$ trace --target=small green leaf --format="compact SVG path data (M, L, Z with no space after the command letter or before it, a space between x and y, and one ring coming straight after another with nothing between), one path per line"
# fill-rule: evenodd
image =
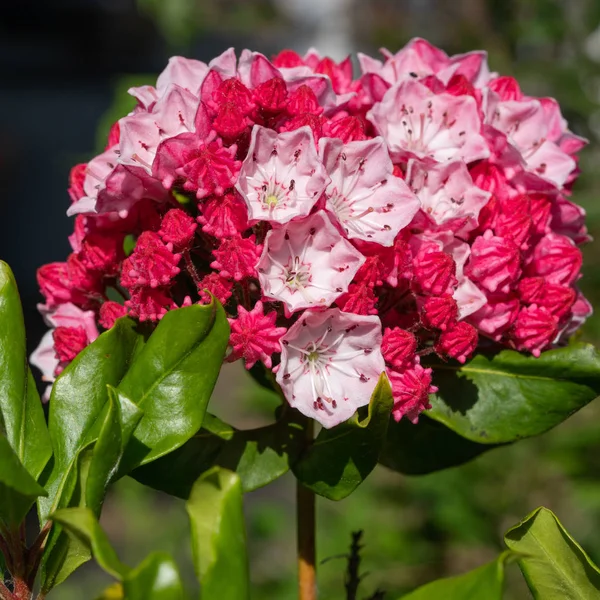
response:
M46 491L41 487L23 466L7 439L0 434L0 523L5 525L8 529L13 529L21 523L37 497L46 495Z
M195 305L168 312L163 318L138 355L119 386L119 390L145 412L134 433L124 458L125 470L153 461L181 446L200 429L207 405L218 376L229 337L229 326L222 306L215 300L209 305Z
M201 431L176 450L150 464L135 469L130 475L141 483L181 498L188 498L193 485L200 475L216 464L237 473L240 478L244 493L252 491L268 484L286 473L298 455L302 434L299 424L283 419L276 423L253 430L237 430L215 417L207 413Z
M27 360L24 320L18 291L12 272L6 263L0 260L0 364L2 368L0 374L0 430L4 430L7 439L14 450L19 460L36 481L53 453L43 411L34 380L28 367Z
M114 326L81 352L63 372L54 384L50 401L49 426L54 452L54 461L45 486L49 494L48 498L38 503L42 522L54 511L69 505L73 486L67 485L77 464L79 452L98 436L102 422L101 414L108 400L107 385L117 386L130 365L131 358L142 337L135 331L133 320L119 319Z
M382 465L401 473L411 475L421 475L462 464L472 459L486 451L497 447L496 445L476 443L466 439L445 426L429 418L425 415L421 415L418 422L414 424L404 417L399 423L392 418L389 423L387 435L379 460Z
M216 598L220 600L244 600L249 598L249 573L242 502L242 489L239 477L234 473L218 467L214 467L199 478L194 485L186 507L191 521L193 557L196 574L201 584L202 598L209 600Z
M564 528L555 515L548 509L540 507L523 519L520 523L508 530L505 536L505 543L510 549L526 555L519 560L519 565L527 582L533 597L540 600L589 600L600 597L600 571L583 550Z
M157 552L150 555L124 578L122 582L125 600L184 600L185 596L177 566L169 555L161 552ZM214 599L226 597L218 595Z
M322 429L312 444L292 467L294 474L303 485L318 494L333 500L339 500L348 496L371 472L377 463L382 446L385 441L393 401L391 389L386 376L382 374L371 398L367 415L361 419L362 408L346 422L328 430Z
M431 399L432 408L427 414L469 440L487 444L503 443L543 433L560 423L600 394L600 354L590 344L577 343L566 347L547 351L537 358L506 349L491 357L478 355L464 365L435 364L433 383L440 389Z
M509 551L505 551L494 561L461 575L440 579L427 584L402 597L402 600L502 600L506 564L515 558L514 554Z
M130 569L119 560L106 535L100 526L96 517L90 509L77 507L57 510L51 517L54 522L58 523L66 530L68 534L81 543L90 551L101 568L116 578L121 579L129 573Z

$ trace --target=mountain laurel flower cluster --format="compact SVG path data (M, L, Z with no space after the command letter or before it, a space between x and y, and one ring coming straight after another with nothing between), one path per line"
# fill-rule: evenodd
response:
M571 189L578 174L577 154L586 141L570 132L555 99L526 96L515 79L490 72L483 51L451 56L417 38L394 55L384 49L381 60L358 54L360 70L355 79L349 57L339 64L311 49L304 57L287 49L271 59L245 49L238 58L232 48L209 63L174 56L153 85L130 89L138 106L112 126L105 152L71 170L68 214L75 217L68 260L41 266L37 278L46 303L39 307L50 329L32 358L50 382L82 349L123 315L155 323L174 308L220 300L232 325L228 361L243 360L248 369L259 363L272 370L290 405L329 428L339 424L368 402L382 372L386 372L393 389L395 418L416 421L434 391L430 359L465 362L479 348L505 347L537 355L566 341L592 311L577 286L582 260L579 247L588 240L583 209L571 201Z

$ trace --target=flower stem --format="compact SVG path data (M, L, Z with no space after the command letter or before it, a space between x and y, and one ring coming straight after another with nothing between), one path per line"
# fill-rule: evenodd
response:
M316 554L315 497L314 492L303 486L297 479L297 539L299 600L316 600ZM306 443L311 443L313 438L314 422L308 418L305 423Z

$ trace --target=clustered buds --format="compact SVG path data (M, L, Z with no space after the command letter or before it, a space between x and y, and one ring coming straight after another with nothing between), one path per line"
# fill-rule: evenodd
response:
M243 359L248 369L260 362L274 373L289 403L327 427L335 426L368 402L381 373L386 371L394 393L394 417L416 421L434 391L427 355L463 363L480 347L504 346L537 355L546 349L564 343L592 310L577 287L582 260L579 246L588 240L583 210L569 199L578 171L576 154L586 142L569 131L555 100L524 95L515 79L490 73L483 51L451 56L417 38L396 54L384 51L382 61L359 54L360 74L354 79L350 59L338 63L311 50L303 57L287 49L272 59L245 49L238 58L231 49L207 64L174 56L154 85L130 89L139 105L112 127L105 152L71 171L68 214L76 216L68 260L40 267L37 278L46 301L41 309L51 329L33 357L49 381L104 329L110 329L121 315L155 323L171 309L217 299L224 305L231 327L229 361Z

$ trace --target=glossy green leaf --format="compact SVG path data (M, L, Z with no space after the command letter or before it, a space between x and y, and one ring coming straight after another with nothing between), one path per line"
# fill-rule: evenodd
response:
M185 596L177 566L169 555L162 552L158 552L150 555L124 578L122 583L125 600L184 600ZM226 597L216 595L214 600Z
M244 492L252 491L270 483L287 472L299 453L302 434L299 424L283 419L276 423L252 430L237 430L215 417L207 413L201 431L176 450L150 464L137 468L130 474L139 482L178 497L188 498L194 483L200 475L215 465L237 472Z
M318 494L333 500L339 500L348 496L371 472L377 463L381 449L385 441L393 401L391 389L386 376L382 374L372 396L366 416L361 417L362 409L346 422L328 430L323 428L314 441L299 458L292 468L297 478L306 487Z
M81 352L59 377L54 384L50 401L49 426L54 452L54 460L45 486L49 494L48 498L38 503L42 521L51 513L60 508L68 506L73 485L69 485L81 449L97 438L102 422L101 414L108 400L107 385L118 386L142 337L135 331L133 320L119 319L113 328L100 335L98 339Z
M119 560L106 535L100 526L96 517L92 511L86 508L76 507L56 511L51 517L54 522L58 523L66 530L68 534L81 543L90 551L101 568L118 579L125 577L131 570Z
M23 466L6 437L0 434L0 524L4 524L8 529L13 529L20 524L37 497L46 495L46 491L41 487Z
M540 507L527 516L517 525L508 530L505 536L505 542L509 548L525 555L519 561L519 565L527 582L533 597L540 600L589 600L600 597L600 571L585 552L569 534L550 510Z
M506 551L493 561L462 575L440 579L427 584L402 597L402 600L502 600L506 564L515 558L512 552Z
M144 415L135 430L124 461L127 469L150 462L178 448L200 430L207 405L218 376L229 337L229 326L222 306L215 300L209 306L195 305L171 311L165 315L140 352L118 388L144 411Z
M0 430L4 430L6 437L21 463L34 479L38 478L51 456L52 449L42 407L33 378L28 368L23 314L18 291L12 272L6 263L0 261L0 364L2 368L0 372Z
M71 475L65 483L62 496L63 506L77 506L90 508L95 515L99 516L108 485L116 473L125 448L132 431L141 416L141 411L129 400L108 385L108 400L96 421L88 431L83 442L84 446L77 456L77 469L71 469ZM91 557L86 546L80 540L71 538L55 526L51 532L47 542L42 561L42 585L46 591L59 584Z
M202 596L205 600L217 599L224 600L243 600L249 598L249 575L244 520L242 509L242 489L239 477L234 473L218 467L214 467L199 478L194 485L186 507L191 521L193 555L196 574L201 584Z
M440 423L429 418L425 415L421 415L418 422L414 424L404 417L399 423L392 418L389 424L386 439L378 461L385 466L395 471L409 475L422 475L462 464L497 446L489 444L480 444L466 439Z
M590 344L577 343L567 347L546 351L538 358L505 349L490 358L480 354L464 365L446 363L435 365L433 383L440 389L431 399L432 408L427 414L466 438L476 442L491 444L508 442L542 433L559 424L600 394L600 354Z

